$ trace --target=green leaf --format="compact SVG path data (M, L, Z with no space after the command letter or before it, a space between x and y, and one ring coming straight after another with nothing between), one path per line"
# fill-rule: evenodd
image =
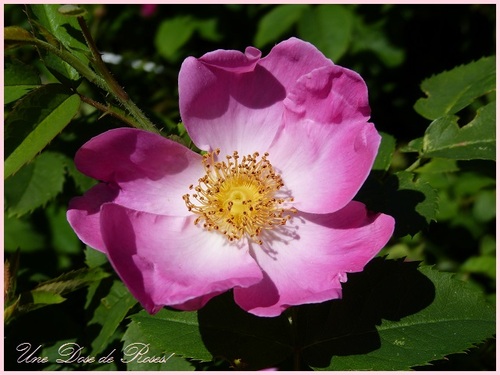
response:
M381 212L394 216L396 223L394 234L395 237L402 237L409 234L413 236L418 232L426 228L431 221L436 219L438 208L438 196L437 192L429 183L409 172L398 172L383 180L377 179L376 173L372 173L358 193L355 199L365 203L370 210L377 212Z
M352 43L350 52L354 54L362 52L368 51L374 54L388 67L394 67L398 66L404 61L405 55L404 49L394 46L387 37L386 28L383 20L373 24L366 24L362 18L355 13L353 20L353 28Z
M162 21L157 31L155 38L155 45L158 53L170 62L176 62L180 57L180 50L190 39L196 29L196 25L191 16L180 16Z
M16 174L5 181L5 202L8 216L22 216L45 204L49 201L57 196L62 190L65 178L64 173L64 165L62 160L60 154L46 151L39 156L33 162L25 166Z
M108 261L107 256L103 253L88 246L87 246L84 252L85 252L85 262L88 267L99 267L104 265L109 262Z
M65 157L64 162L65 162L65 166L69 176L72 178L76 186L82 194L89 190L93 186L98 182L94 179L85 175L78 170L75 165L74 160L67 157Z
M211 41L217 42L222 40L223 36L217 29L218 25L218 19L214 18L204 20L196 20L196 28L201 37L206 40Z
M496 277L496 256L483 255L479 256L473 256L467 259L462 265L460 269L463 272L471 273L482 274L493 279L497 278Z
M61 303L65 301L65 298L60 295L59 294L47 291L41 291L35 290L31 292L31 295L33 299L33 305L44 305L57 304Z
M450 173L460 171L456 161L452 159L447 159L435 158L430 161L422 166L414 170L417 173L422 173L439 174Z
M437 157L464 160L480 159L495 160L496 155L495 120L495 103L493 102L479 109L476 117L468 124L460 128L457 123L457 117L452 115L447 115L434 120L424 134L423 147L422 153L424 157Z
M417 101L414 107L417 112L427 119L434 120L446 115L451 115L456 113L470 104L477 98L495 90L496 84L496 76L495 72L496 62L494 55L453 69L424 80L421 85L421 89L427 96L427 98L422 98Z
M81 251L81 243L73 230L69 224L66 214L67 213L67 209L66 205L62 206L61 205L52 203L46 207L45 212L49 228L48 229L51 242L51 248L55 251L59 253L59 259L63 255L69 254L76 255L80 255Z
M452 353L460 352L491 337L495 332L495 309L485 302L482 292L472 285L454 278L452 274L440 272L428 267L416 268L416 263L389 261L378 258L369 263L363 272L351 275L343 289L344 299L318 305L302 306L299 317L301 321L300 332L303 342L303 357L305 362L317 369L335 371L360 370L408 370L414 366L423 365Z
M129 326L123 337L123 356L122 361L126 362L128 371L185 371L194 370L194 366L185 359L178 356L174 353L168 352L147 342L139 326L133 322ZM145 361L144 358L148 358L151 360ZM138 355L135 353L144 353Z
M58 12L65 16L71 16L73 17L84 16L87 14L86 10L76 5L73 5L69 4L67 5L63 5L58 8Z
M43 60L49 72L56 78L56 82L60 82L72 88L76 89L81 82L81 77L79 72L72 66L66 62L61 59L61 58L50 53L43 56ZM53 80L49 82L53 82Z
M121 281L115 280L112 285L109 294L101 300L99 305L96 309L89 325L96 323L103 326L102 327L97 337L93 340L91 345L92 349L90 356L95 356L102 352L110 343L109 339L114 333L129 311L137 302Z
M4 28L4 39L5 47L11 47L26 43L32 43L35 39L31 33L24 29L20 27L16 26L9 26Z
M182 312L163 309L153 316L143 312L131 316L132 321L129 326L126 334L130 336L128 330L133 329L133 336L140 338L139 342L149 343L153 346L165 352L173 352L186 358L193 358L205 361L210 361L213 357L205 347L199 330L199 326L196 312Z
M387 171L391 165L393 155L395 151L396 141L394 137L388 134L384 133L379 133L382 137L381 143L375 160L372 169L375 170Z
M13 102L27 94L30 91L40 86L41 82L37 72L30 66L16 60L13 61L7 60L4 67L4 105Z
M49 84L35 90L24 97L7 117L5 123L5 152L6 158L4 166L4 179L15 173L25 164L31 160L68 124L78 111L80 104L80 97L69 90L58 84Z
M67 300L59 294L50 291L40 290L42 291L33 290L28 292L23 292L19 297L17 301L6 309L7 311L3 314L6 316L6 320L10 320L22 314L47 306L61 303Z
M482 191L477 194L474 204L472 213L475 219L481 222L485 223L492 220L496 217L496 190L489 190L487 191Z
M257 48L261 48L270 43L277 43L286 33L291 31L292 27L297 23L301 16L309 7L309 5L299 4L286 4L274 7L266 14L261 18L257 26L257 30L254 39L254 44Z
M406 153L416 152L420 152L422 150L423 138L424 137L420 137L413 140L412 140L406 145L400 148L400 151Z
M77 290L110 276L110 275L99 268L84 268L68 272L54 279L41 283L33 290L37 292L44 291L63 295Z
M350 8L342 5L320 5L310 9L304 13L299 22L298 27L298 33L301 38L312 43L329 58L335 62L341 58L345 53L352 39L353 25L353 14Z
M239 369L252 370L269 367L287 358L292 352L290 330L290 325L287 318L283 315L275 318L260 318L246 312L234 303L232 293L227 293L214 298L202 309L198 313L163 310L153 317L143 313L132 316L132 320L142 333L143 342L149 343L167 352L173 352L180 356L206 361L216 358L224 358Z
M59 10L61 6L57 4L38 4L34 5L30 5L30 9L37 22L31 22L39 28L43 36L52 44L59 43L74 54L81 61L88 65L90 53L79 24L76 17L69 17L61 13ZM44 56L44 61L49 69L61 82L65 82L76 87L81 77L77 70L67 63L61 60L60 58L49 53Z
M46 245L46 238L43 233L38 232L36 226L26 218L22 218L10 217L6 215L4 218L4 250L7 252L11 252L19 249L24 253L26 253L43 249Z
M81 51L90 52L87 45L79 24L76 18L67 16L60 12L61 6L57 4L30 4L30 9L36 19L41 25L64 45L68 49L78 53L82 57L86 56Z

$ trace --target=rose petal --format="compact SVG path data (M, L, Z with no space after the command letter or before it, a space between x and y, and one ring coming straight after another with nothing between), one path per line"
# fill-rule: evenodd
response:
M314 69L325 66L333 66L332 62L325 58L314 46L295 38L276 45L266 57L258 61L261 52L254 48L247 48L246 52L218 50L205 55L199 59L189 58L184 61L179 76L179 89L181 117L193 141L200 149L207 150L220 148L223 155L230 155L236 150L241 154L263 153L273 139L276 132L282 123L283 103L288 90L292 88L300 77Z
M368 101L368 93L366 85L362 78L355 72L339 66L332 65L314 70L300 78L297 83L290 91L284 102L286 109L286 121L294 122L300 119L305 119L324 124L349 124L353 122L366 122L370 115L370 109Z
M183 62L179 75L179 102L182 120L192 140L200 149L207 150L221 149L223 155L230 154L236 150L243 154L250 154L256 151L263 152L272 140L281 122L282 110L282 101L286 95L285 90L269 72L257 65L253 71L242 73L236 73L227 70L223 67L215 67L212 62L209 66L201 59L188 58ZM227 60L235 56L233 51L219 51L213 52L222 55L218 58L228 64Z
M194 225L192 217L161 216L133 210L114 204L106 204L102 207L101 220L101 229L111 263L131 292L149 313L155 313L163 306L179 305L183 304L191 309L197 309L207 302L209 297L222 293L236 286L249 286L261 280L262 274L254 259L249 255L246 247L229 243L225 237L218 233L207 231Z
M276 316L289 306L311 303L317 303L341 297L341 283L347 280L346 272L360 272L368 261L372 259L388 241L394 229L394 219L388 215L368 213L364 205L358 202L352 202L334 214L322 215L303 214L291 223L287 232L274 233L262 247L254 246L254 255L265 274L264 279L258 284L245 288L234 288L235 302L247 311L259 316Z
M333 62L325 57L314 45L293 37L278 44L272 48L268 56L265 57L258 63L273 75L287 91L287 94L294 88L300 78L316 69L324 67L334 67Z
M224 50L220 49L204 54L199 60L203 62L205 65L212 66L216 68L237 73L244 73L253 71L261 56L261 52L257 48L251 47L247 47L244 53L234 50Z
M280 173L285 185L284 189L294 198L293 206L302 211L314 213L327 213L335 211L345 206L356 194L368 176L376 156L381 137L371 123L353 123L348 126L331 126L321 125L308 121L303 121L299 124L283 128L276 140L269 150L269 159L275 169Z
M180 215L188 215L182 196L189 191L189 185L195 183L204 173L200 156L182 145L155 134L137 129L120 128L108 131L90 140L78 151L75 157L75 164L82 173L99 180L114 183L120 187L119 196L115 198L116 202L128 207L159 214Z
M100 231L100 206L107 202L112 202L131 208L158 214L164 214L184 216L190 215L182 196L189 192L189 185L197 182L204 172L200 156L182 145L152 133L134 129L121 128L108 131L92 139L80 148L75 157L75 164L79 170L89 176L106 182L98 185L85 193L83 197L74 198L69 205L67 216L69 222L81 240L88 245L100 251L106 252Z
M105 203L114 201L119 193L119 188L115 185L102 183L95 186L86 192L83 197L75 197L69 203L67 214L67 220L77 235L79 239L87 245L99 251L106 252L100 229L100 212L101 206Z

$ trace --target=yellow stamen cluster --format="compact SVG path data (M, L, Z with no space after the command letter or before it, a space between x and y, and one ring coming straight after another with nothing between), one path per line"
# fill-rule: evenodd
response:
M238 240L245 236L262 245L261 234L264 229L272 229L277 226L285 225L292 215L297 212L295 208L289 207L289 203L294 201L292 197L285 197L281 190L284 186L282 179L274 170L268 159L268 152L258 159L259 153L243 156L240 162L240 157L236 151L231 155L226 156L227 161L216 161L220 153L219 149L203 155L202 161L206 174L198 180L198 186L191 185L189 189L194 190L194 194L185 194L183 198L188 210L198 215L194 224L203 223L203 227L209 230L215 230L225 235L229 241Z

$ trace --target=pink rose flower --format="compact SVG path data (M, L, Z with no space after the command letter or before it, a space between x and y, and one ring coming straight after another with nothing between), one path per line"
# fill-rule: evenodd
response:
M155 313L165 305L186 310L199 309L215 296L233 288L235 302L244 310L259 316L276 316L290 306L341 298L341 283L347 281L347 273L361 271L389 240L394 228L394 219L386 214L368 212L363 204L352 200L370 172L380 143L380 137L373 124L368 122L370 112L366 85L357 73L334 64L309 43L293 38L276 45L264 59L256 48L248 47L244 52L219 50L208 53L198 59L190 57L183 62L179 76L180 109L183 122L195 145L207 153L202 156L173 141L145 131L122 128L108 131L90 140L76 153L75 162L80 171L102 182L70 202L67 218L83 243L107 254L111 264L132 293L149 313Z

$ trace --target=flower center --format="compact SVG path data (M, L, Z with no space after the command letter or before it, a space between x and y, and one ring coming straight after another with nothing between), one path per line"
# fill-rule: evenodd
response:
M203 226L208 230L216 230L223 234L231 241L238 240L245 236L262 245L261 234L264 229L271 229L285 224L297 210L289 205L294 199L286 195L282 189L284 184L281 178L274 170L267 158L269 154L265 154L258 160L259 153L240 157L236 151L231 155L226 156L227 161L216 161L221 150L217 150L203 155L202 161L206 174L198 180L198 185L192 185L188 188L196 193L188 194L182 196L189 211L198 215L195 221L196 225L203 221Z

